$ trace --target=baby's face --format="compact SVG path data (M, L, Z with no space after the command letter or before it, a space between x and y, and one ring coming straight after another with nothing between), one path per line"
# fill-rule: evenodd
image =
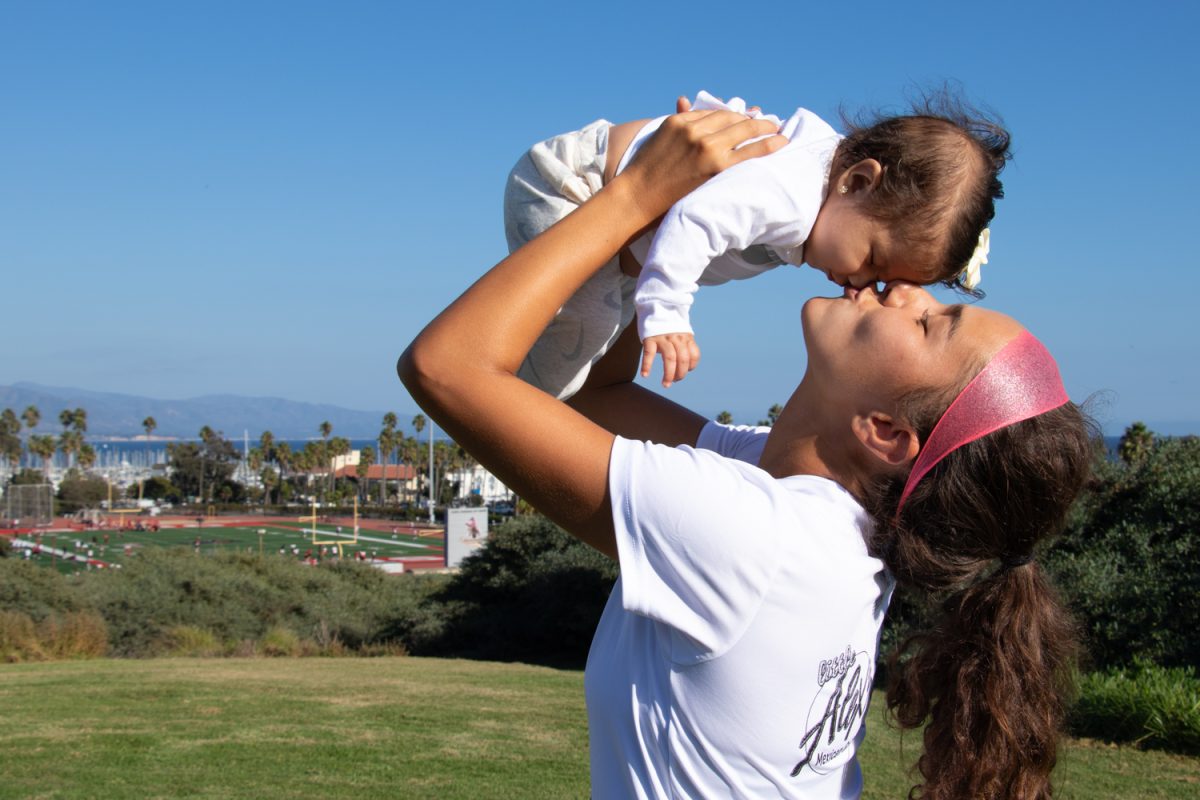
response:
M858 197L831 193L822 207L804 247L805 263L825 273L830 280L840 285L860 288L879 282L902 280L918 283L930 283L928 270L910 262L903 242L893 236L886 223L866 213Z

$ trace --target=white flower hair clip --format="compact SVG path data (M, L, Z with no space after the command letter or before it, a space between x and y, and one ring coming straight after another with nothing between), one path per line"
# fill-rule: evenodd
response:
M979 284L981 277L981 266L988 263L988 256L990 248L990 229L986 228L980 233L974 252L962 271L960 279L963 286L969 291L973 291Z

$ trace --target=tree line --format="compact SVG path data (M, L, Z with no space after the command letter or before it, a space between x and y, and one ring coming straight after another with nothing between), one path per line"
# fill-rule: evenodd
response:
M207 424L201 428L195 441L167 443L168 475L150 477L128 491L132 497L173 502L226 503L260 502L265 506L309 498L336 505L349 504L355 496L363 505L374 503L381 507L399 507L429 495L429 444L418 439L429 423L422 413L410 421L416 436L406 436L399 428L399 417L391 411L383 415L376 445L361 447L358 462L351 474L337 477L334 466L353 451L349 438L333 435L333 424L324 420L317 428L320 439L310 440L300 449L265 430L245 457L245 468L254 479L235 480L243 457L233 442ZM67 461L67 470L60 484L60 497L70 508L94 506L109 495L108 482L87 474L96 462L96 451L85 439L88 412L82 408L63 410L58 417L64 429L60 435L32 433L43 420L40 410L31 404L19 416L11 407L0 413L0 458L9 463L12 483L25 484L48 482L53 458L60 452ZM448 504L477 463L465 450L450 440L432 442L433 495L437 503ZM159 426L152 415L141 422L148 439ZM17 472L23 456L30 462L40 462L42 470L28 469ZM399 467L410 467L414 480L401 480ZM369 471L375 464L382 468L372 482Z

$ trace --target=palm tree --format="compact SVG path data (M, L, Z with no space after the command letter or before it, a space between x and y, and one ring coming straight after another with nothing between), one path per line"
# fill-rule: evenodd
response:
M733 418L731 413L727 411L721 411L717 416L715 421L720 424L728 425L733 423Z
M416 465L421 453L421 449L420 444L415 437L401 437L399 444L399 455L398 462L408 465L413 472L414 477L417 473ZM416 500L415 495L409 498L410 502ZM415 494L416 488L413 489Z
M275 445L274 437L272 432L268 430L261 433L259 447L261 451L264 464L276 460ZM264 496L263 501L265 509L269 502L269 486L265 477L263 478ZM262 476L266 475L265 468Z
M210 426L204 425L198 433L200 439L199 456L200 454L201 467L199 475L199 493L201 502L205 503L204 482L207 464L206 461L207 448L210 441L214 438L216 434ZM209 493L211 496L211 487Z
M73 410L65 409L60 412L59 419L64 429L63 433L60 438L58 446L66 458L68 468L72 465L74 455L80 452L84 444L84 434L87 429L87 412L82 408L77 408Z
M387 428L385 422L385 426L380 432L378 438L379 452L382 471L379 494L381 507L386 505L387 497L387 472L392 452L395 448L396 434Z
M441 502L443 492L447 485L447 477L452 476L458 469L458 447L451 442L443 441L437 441L434 447L434 461L435 467L434 472L433 497L435 502Z
M20 460L23 448L20 436L21 424L14 411L6 408L0 415L0 457L9 462L10 468L15 472Z
M21 417L30 436L41 420L40 410L34 405L29 405L23 412ZM28 446L28 440L25 445Z
M283 502L283 490L286 477L294 462L294 455L291 447L289 443L285 441L280 441L274 448L274 459L279 468L279 476L278 480L279 492L278 501Z
M247 467L249 474L253 474L261 478L261 471L263 467L264 460L263 451L257 446L250 449L247 455ZM267 488L264 482L263 491L266 496Z
M69 409L65 409L60 412L59 417L60 424L63 426L63 432L60 437L58 446L60 450L64 455L66 459L66 465L68 469L72 466L72 455L76 448L76 439L70 435L72 425L74 421L74 412Z
M387 470L391 455L396 446L396 428L398 424L398 416L392 412L386 412L382 420L382 429L379 437L380 459L382 466L380 497L381 507L386 505Z
M346 456L351 452L352 448L349 440L343 437L334 437L329 441L328 448L328 454L330 469L330 473L333 489L336 493L337 486L334 465L337 460Z
M73 466L75 455L81 452L85 443L82 436L78 431L72 430L65 430L61 435L58 442L58 448L63 454L67 463L68 469Z
M153 432L157 427L157 422L153 416L148 416L143 420L142 425L146 433L148 441Z
M431 425L430 429L429 454L430 463L429 470L430 509L429 507L430 522L434 522L435 493L436 489L433 472L434 468L433 461L434 457L433 438L433 429ZM417 414L412 421L413 427L418 437L426 426L427 420L423 414Z
M96 460L96 453L92 445L85 442L81 444L78 453L78 460L81 467L85 470L90 469L94 464Z
M321 450L323 462L330 459L328 443L333 427L331 423L327 420L320 423L319 430L323 441ZM332 480L332 468L331 466L329 476L327 492L332 490L333 481Z
M467 496L469 497L471 488L467 483L468 477L474 475L475 469L478 465L477 461L467 450L460 446L456 447L456 455L459 467L460 475L460 491L467 490Z
M359 462L356 468L356 472L359 478L359 493L360 499L364 502L369 493L363 494L369 484L369 474L370 466L375 462L376 456L374 448L369 445L365 445L360 451Z
M28 447L31 453L41 458L43 465L43 476L45 481L49 482L50 469L51 461L57 449L57 441L53 435L30 435Z

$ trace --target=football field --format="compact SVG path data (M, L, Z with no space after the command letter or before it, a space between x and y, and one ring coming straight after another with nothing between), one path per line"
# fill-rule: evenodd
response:
M372 520L362 521L356 535L353 520L333 520L315 525L289 517L235 518L210 517L201 519L140 519L143 529L117 527L25 534L14 539L14 555L67 572L115 567L148 547L186 547L200 554L234 551L293 558L315 563L338 557L366 561L392 572L443 566L443 529L422 527L407 523Z

